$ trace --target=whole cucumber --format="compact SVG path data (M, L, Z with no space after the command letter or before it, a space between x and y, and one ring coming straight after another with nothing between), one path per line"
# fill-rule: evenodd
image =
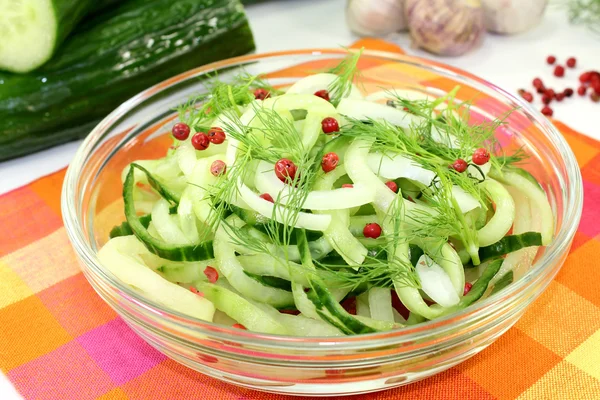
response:
M96 123L124 101L144 89L174 75L207 63L246 53L254 49L253 37L241 3L237 0L131 0L95 16L82 23L64 44L54 58L37 71L21 75L0 72L0 161L13 158L85 136Z

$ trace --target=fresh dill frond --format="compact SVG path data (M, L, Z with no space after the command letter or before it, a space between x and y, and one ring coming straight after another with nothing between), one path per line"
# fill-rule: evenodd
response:
M523 148L526 146L522 146L512 154L508 156L506 155L497 157L497 159L500 164L501 168L506 167L510 167L522 163L530 157Z
M413 235L418 238L430 241L439 241L440 247L451 237L455 237L460 239L471 256L473 260L478 260L478 246L477 231L473 223L466 219L454 197L452 192L453 186L442 168L438 167L436 177L433 184L430 189L423 192L423 196L427 205L433 212L415 210L406 219L412 219L413 223L409 235ZM481 205L485 210L485 204ZM483 195L487 196L484 192Z
M269 162L273 164L282 158L288 158L298 164L308 152L303 147L301 133L297 131L292 117L287 118L273 109L263 107L262 102L255 102L250 105L254 113L253 119L247 124L242 121L236 113L226 113L227 120L224 127L230 136L241 144L239 149L250 153L252 158Z
M244 84L249 83L249 89L252 90L259 89L263 89L270 93L271 96L276 96L285 93L281 90L277 89L270 84L259 76L250 74L246 72L243 72L235 77L234 81L238 84Z
M373 120L363 121L347 118L350 122L350 126L342 129L341 135L373 140L372 150L380 152L385 155L400 154L422 167L431 171L440 171L454 184L460 187L481 203L483 203L483 198L478 185L480 178L469 173L458 173L449 167L457 158L450 149L432 139L428 132L418 127L407 130L384 121Z
M345 58L335 67L327 72L337 75L337 78L329 85L328 90L330 97L330 101L336 108L340 101L351 92L353 82L357 77L359 73L358 66L358 62L364 50L364 47L359 50L351 53Z
M391 260L379 258L380 254L373 256L368 256L358 271L350 268L340 268L340 265L332 264L315 260L314 263L319 269L319 274L325 279L336 283L337 287L354 290L364 285L376 287L393 287L394 283L410 287L420 288L420 282L413 266L409 263L396 258Z
M274 164L282 158L287 158L294 162L298 171L293 179L285 184L292 190L280 193L274 201L275 206L271 217L265 228L270 242L276 246L284 256L285 260L289 260L288 250L299 216L307 197L311 190L320 168L320 160L317 160L317 155L313 155L303 146L301 133L296 130L292 117L263 106L263 102L254 102L250 106L254 114L252 120L246 124L236 113L227 113L227 121L224 127L230 137L238 141L237 156L234 168L239 164L238 159L243 156L246 162L242 163L241 169L246 169L246 163L252 160L259 160ZM241 177L233 175L228 170L228 185L236 187ZM234 239L241 245L252 245L245 236L232 233L238 236Z
M600 33L600 0L561 0L558 4L567 10L569 19L571 23L578 24L585 26L596 33Z
M250 89L253 80L237 77L233 79L233 83L220 82L216 77L206 84L207 89L207 93L191 97L186 103L176 109L178 111L180 121L185 123L197 130L203 130L209 128L208 124L219 115L226 111L234 111L241 114L239 107L247 105L255 99Z

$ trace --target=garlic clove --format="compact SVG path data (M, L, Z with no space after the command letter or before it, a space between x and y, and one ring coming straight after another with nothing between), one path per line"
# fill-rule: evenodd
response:
M479 45L485 32L482 7L479 0L405 0L405 11L412 39L415 45L435 54L454 56L463 54Z
M482 4L484 12L485 25L488 31L503 34L514 34L523 32L529 30L540 22L544 14L548 1L546 0L482 0Z
M349 0L346 9L346 16L347 24L353 32L363 36L381 36L408 29L404 12L404 0Z

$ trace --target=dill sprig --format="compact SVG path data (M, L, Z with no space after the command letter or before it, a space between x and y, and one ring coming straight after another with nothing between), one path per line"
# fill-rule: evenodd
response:
M230 113L226 114L230 122L225 122L225 127L230 136L241 143L240 149L250 153L253 159L263 160L275 164L280 158L288 158L297 163L301 162L307 153L303 146L301 133L296 130L291 113L287 119L275 110L263 107L259 102L250 104L254 113L254 117L250 124L244 124L238 115Z
M427 205L433 212L417 209L407 215L407 220L411 220L414 224L409 224L407 235L430 241L439 241L440 247L451 237L456 237L461 240L474 261L478 260L478 247L477 231L472 221L466 219L452 193L452 183L442 168L438 167L432 187L428 190L423 191L423 197ZM484 203L481 207L486 208Z
M311 154L303 145L301 133L296 130L293 119L270 108L264 107L262 101L250 104L254 115L250 123L244 123L236 113L227 113L228 120L225 124L225 128L230 137L238 141L237 156L233 167L245 170L247 163L251 160L261 160L274 164L282 158L288 158L296 164L298 172L291 181L285 182L292 190L285 193L279 193L274 202L273 214L265 227L269 241L274 244L284 256L284 260L289 260L287 252L296 225L306 199L311 190L320 168L320 163L315 154ZM254 247L253 240L241 231L230 230L233 239L239 246ZM242 176L229 176L227 180L223 180L223 190L233 187L237 188ZM241 168L236 166L241 156L244 161Z
M263 89L270 93L271 96L275 96L283 94L284 92L274 87L269 83L260 77L256 75L252 75L247 72L242 72L234 78L234 82L241 85L244 84L249 83L249 89L252 90L259 89Z
M340 101L351 92L353 82L359 73L357 66L364 49L362 48L359 50L351 53L345 58L335 67L327 72L337 75L337 78L329 85L328 90L330 97L330 101L336 108Z
M498 118L477 124L469 124L465 122L468 118L471 105L468 101L457 104L454 98L461 87L457 86L446 95L433 100L409 100L401 97L391 92L395 99L393 103L402 107L408 112L421 118L423 122L413 124L409 129L417 131L422 138L424 143L431 152L452 163L456 158L469 159L475 149L482 147L488 149L492 155L501 149L494 136L495 132L506 120L513 110L510 110ZM442 104L446 104L446 108L441 111L438 116L435 109ZM492 157L490 161L495 164L496 160Z
M509 155L504 155L496 158L502 167L500 168L515 166L513 165L521 164L530 157L529 156L524 149L525 146L521 146L520 148L516 150L513 154Z
M199 130L205 130L209 128L208 124L219 115L226 111L234 111L241 115L240 107L248 104L255 99L250 89L254 81L241 75L235 78L233 83L226 83L218 80L216 77L207 84L207 93L191 97L187 102L176 109L179 114L179 120Z
M319 268L318 272L323 279L335 282L337 287L355 290L364 285L379 287L392 287L394 282L403 285L416 288L420 288L420 283L413 266L411 264L397 258L391 260L379 258L381 254L377 254L373 256L367 256L364 262L358 271L356 271L348 266L340 268L340 265L332 264L315 260L314 263Z
M600 0L561 0L559 4L562 7L566 8L569 18L572 23L584 25L596 33L600 33Z

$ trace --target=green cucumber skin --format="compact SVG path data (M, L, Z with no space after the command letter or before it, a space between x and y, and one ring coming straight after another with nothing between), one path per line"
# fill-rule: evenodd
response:
M152 237L141 220L136 214L135 205L133 198L133 191L135 183L134 176L134 167L131 166L123 185L123 195L126 219L130 229L135 235L146 247L149 251L162 258L173 261L199 261L214 258L213 245L212 240L185 246L174 246L162 240Z
M85 136L98 121L131 96L172 76L207 63L247 53L255 48L252 35L241 5L238 0L132 0L91 18L81 25L63 45L53 59L36 72L20 75L0 72L0 161L13 158ZM215 21L214 27L209 26L208 21Z
M513 283L514 279L514 273L511 269L511 271L509 271L498 280L494 286L490 294L492 295L500 291L512 283Z
M480 299L485 293L488 288L490 282L500 269L504 260L499 258L498 260L492 261L486 268L480 277L472 287L468 294L461 298L460 302L456 305L445 309L442 315L448 315L461 310L471 305Z
M144 167L136 163L133 163L129 165L131 168L135 168L143 172L146 176L151 187L159 193L163 198L172 203L178 205L180 200L180 196L172 191L166 187L157 179Z
M250 273L251 272L243 271L246 275L254 279L265 286L267 286L291 292L292 291L291 282L281 278L271 276L263 275L258 275Z
M497 258L509 253L531 246L542 246L542 241L541 234L537 232L525 232L525 233L514 235L510 235L506 236L497 242L493 244L479 249L479 254L481 262Z
M116 237L133 235L134 233L131 228L127 221L123 221L120 225L117 225L112 228L109 234L109 238L111 239ZM151 214L145 214L147 215L140 216L139 220L143 227L147 229L151 221ZM169 211L170 214L175 214L177 211L177 206L172 206Z
M52 5L57 24L56 40L54 44L56 49L67 37L75 29L79 22L87 16L113 5L118 0L53 0Z

